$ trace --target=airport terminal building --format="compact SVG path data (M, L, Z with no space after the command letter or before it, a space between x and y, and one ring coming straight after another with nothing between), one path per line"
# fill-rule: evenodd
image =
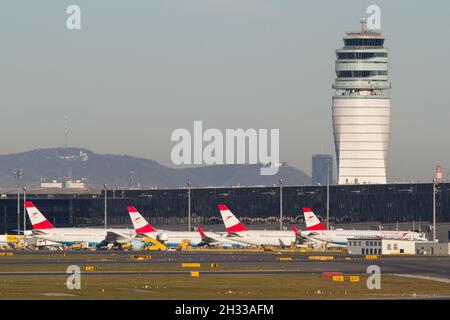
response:
M433 203L432 191L434 184L423 184L349 185L334 185L330 187L330 220L332 224L347 223L372 222L390 223L418 221L432 221ZM280 186L271 187L236 187L194 188L190 189L192 226L199 224L206 225L221 224L220 215L216 204L225 203L244 223L256 225L277 222L280 214ZM131 205L136 206L147 219L157 227L163 225L179 225L187 223L188 205L188 189L107 190L107 206L108 226L131 226L126 206ZM103 190L61 190L53 192L45 189L28 190L26 199L32 201L56 227L83 226L99 226L104 224L105 199ZM282 190L283 221L288 228L290 223L303 223L302 207L311 207L321 219L326 219L326 186L284 186ZM0 193L0 233L14 233L17 228L17 194L12 190ZM436 186L436 210L437 222L450 222L450 183L443 183ZM23 194L21 200L21 230L23 227ZM31 228L27 217L27 227Z

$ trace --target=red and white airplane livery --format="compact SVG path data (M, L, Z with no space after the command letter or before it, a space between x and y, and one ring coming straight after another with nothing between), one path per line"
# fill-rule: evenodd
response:
M156 239L168 247L177 247L184 241L189 241L191 246L222 246L227 247L236 246L240 246L240 243L237 243L225 237L224 233L205 232L199 227L197 228L198 232L178 231L157 230L153 228L147 220L139 213L135 207L129 206L128 211L137 235L137 237L148 237ZM131 241L134 247L135 242Z
M112 243L120 243L118 244L128 243L135 234L134 230L130 229L116 229L94 228L57 228L49 221L45 217L30 200L25 202L26 209L32 225L32 231L26 233L36 238L47 240L66 245L71 245L77 243L86 243L90 246L105 246Z
M296 241L296 237L293 231L260 230L248 230L224 204L219 204L218 208L221 214L227 233L226 237L236 242L239 242L246 245L257 246L287 246Z
M427 241L426 237L422 234L417 232L392 230L345 230L341 229L329 230L324 226L310 208L304 207L303 211L306 227L306 231L302 231L298 232L298 236L304 240L308 240L320 242L338 246L344 246L348 245L348 239L353 238L372 238L374 237L392 239L412 239L422 241Z
M128 206L127 209L129 214L132 221L133 226L137 235L142 234L144 234L149 237L154 238L156 239L160 233L149 224L142 215L138 212L134 206Z

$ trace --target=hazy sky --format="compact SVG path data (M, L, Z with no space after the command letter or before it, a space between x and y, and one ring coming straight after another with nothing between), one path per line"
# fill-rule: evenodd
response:
M218 128L280 128L281 159L310 174L311 155L315 153L334 153L331 119L331 86L334 80L334 50L342 46L342 37L346 31L359 30L359 20L369 4L378 4L382 11L382 24L389 52L389 75L392 86L392 127L389 161L389 180L431 179L436 164L442 164L445 170L450 169L449 123L450 119L450 1L380 1L218 0L120 0L24 1L1 1L0 8L0 138L0 153L5 154L43 147L55 147L64 145L64 116L69 114L69 145L88 148L99 153L129 154L153 159L170 166L171 132L178 127L192 129L193 120L203 120L204 126ZM69 31L66 27L66 9L69 4L78 4L82 11L82 31Z

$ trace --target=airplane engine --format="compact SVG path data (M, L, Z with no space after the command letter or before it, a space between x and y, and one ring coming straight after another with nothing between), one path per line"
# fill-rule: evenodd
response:
M167 233L160 233L159 235L158 233L157 240L161 242L166 242L168 240L168 236Z

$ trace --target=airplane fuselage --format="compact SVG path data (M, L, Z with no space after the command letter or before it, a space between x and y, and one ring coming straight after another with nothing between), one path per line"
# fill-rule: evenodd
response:
M252 246L288 246L296 240L295 235L292 231L283 231L269 230L265 231L253 230L250 230L237 233L231 233L227 235L227 238L237 242Z
M130 239L136 235L135 231L132 229L115 229L93 228L54 228L50 229L41 229L33 230L32 235L34 237L51 241L60 243L66 245L70 245L78 243L86 243L90 246L97 245L104 241L106 237L108 232L113 232L122 236Z
M380 230L314 230L310 231L300 231L301 236L311 240L320 242L324 242L339 246L348 246L348 239L355 238L369 238L373 237L391 239L407 239L423 241L427 239L418 232L400 231L394 231L390 230L386 231Z

